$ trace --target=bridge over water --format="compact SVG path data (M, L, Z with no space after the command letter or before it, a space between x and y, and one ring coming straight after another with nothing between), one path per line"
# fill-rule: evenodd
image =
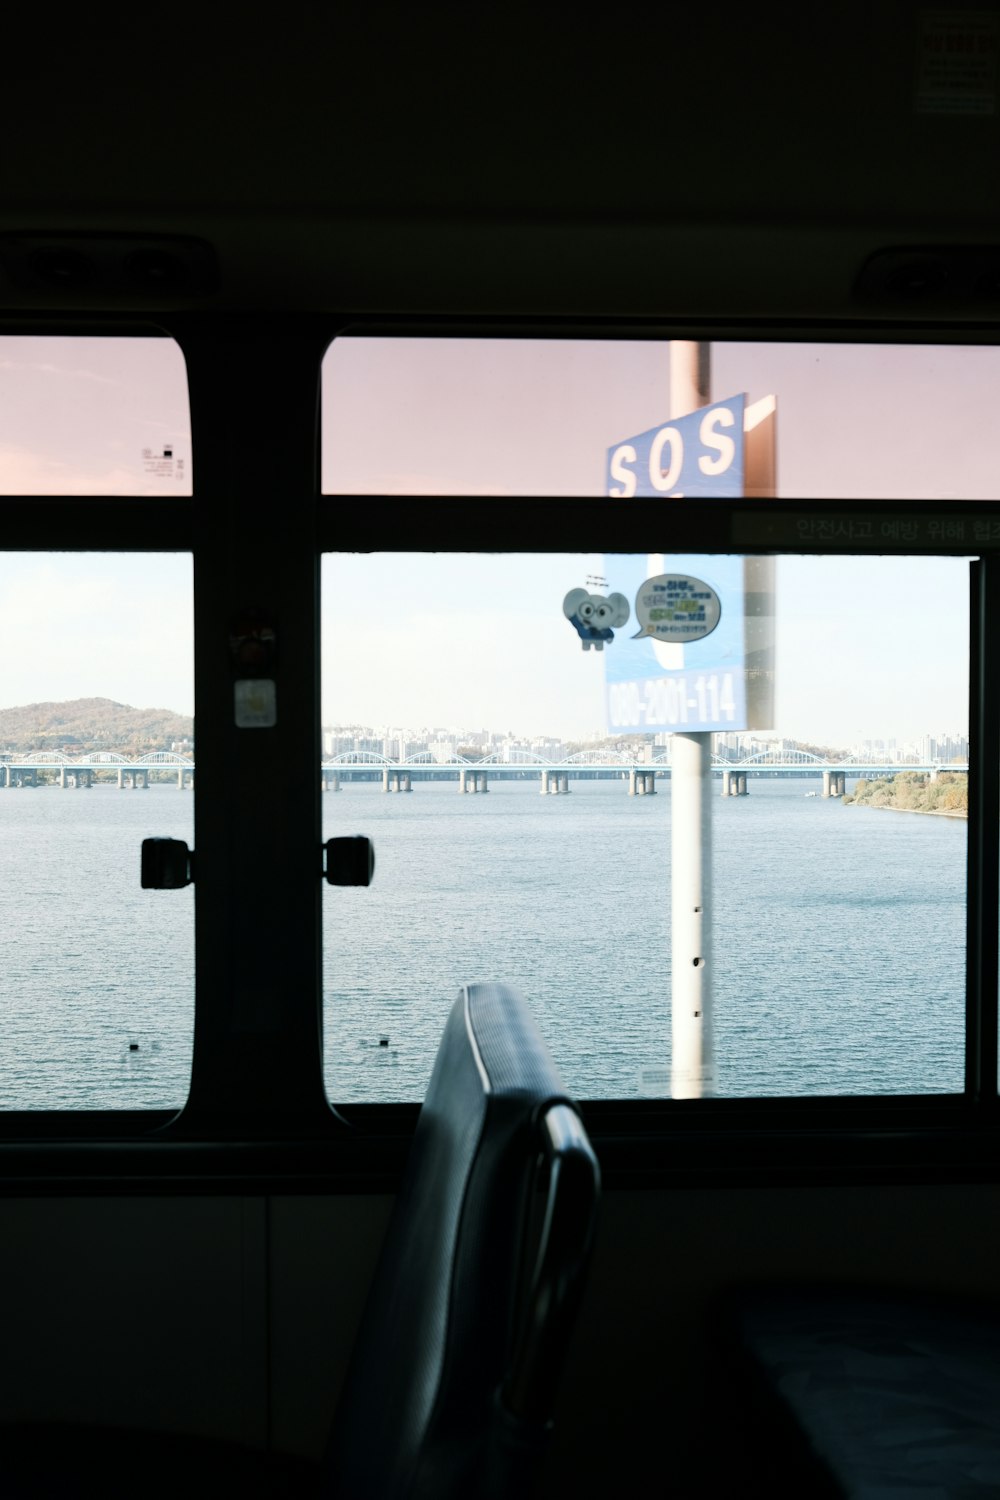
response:
M19 755L0 755L0 789L56 784L63 788L89 788L98 780L116 780L118 788L148 788L151 778L171 780L182 790L193 786L195 763L192 757L169 751L156 751L144 756L130 757L111 751L72 756L56 751L43 751Z
M368 751L349 751L321 762L319 769L323 791L335 791L356 781L380 781L385 792L410 792L424 780L454 780L460 794L487 793L491 779L538 779L542 794L565 794L573 781L592 779L620 779L632 795L652 795L661 781L671 776L669 747L648 759L606 749L582 750L558 761L526 750L474 759L458 756L441 762L429 750L401 760ZM72 756L54 750L18 755L0 755L0 789L57 784L63 788L89 788L98 780L116 782L120 789L145 789L152 779L172 781L181 790L194 786L195 757L165 750L133 758L111 751ZM723 795L746 795L751 779L763 777L822 777L824 797L846 792L848 779L888 777L903 771L918 771L935 778L940 771L968 772L968 763L923 762L906 765L856 757L826 759L801 751L767 751L735 762L713 753L712 768Z
M588 779L621 779L631 795L655 794L657 781L671 778L669 747L648 759L638 760L633 755L607 750L584 750L557 761L526 750L503 756L496 754L475 760L459 756L441 762L428 751L399 761L370 751L345 752L323 761L320 769L324 790L337 790L352 781L380 779L385 792L409 792L423 779L455 779L459 793L487 792L491 779L539 779L542 794L566 793L573 781ZM821 777L824 797L844 794L848 779L889 777L903 771L918 771L935 778L940 770L968 771L967 763L944 765L938 761L905 765L855 757L830 760L802 751L766 752L736 761L712 753L712 773L720 782L722 795L747 795L749 781L756 777Z

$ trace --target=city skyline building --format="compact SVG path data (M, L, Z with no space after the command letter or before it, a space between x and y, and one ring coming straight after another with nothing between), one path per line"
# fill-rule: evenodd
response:
M391 727L355 725L323 727L322 737L324 759L348 753L374 753L399 762L429 752L439 764L455 760L462 748L479 750L484 757L493 752L505 764L519 752L535 754L551 760L590 747L634 745L643 758L652 758L657 752L670 751L671 733L645 734L637 730L613 736L597 732L585 739L565 739L545 734L523 734L454 726ZM817 753L823 750L881 764L926 764L968 760L969 743L967 734L941 730L909 742L894 736L871 737L815 747ZM724 759L742 760L771 750L788 753L810 746L808 739L759 731L742 731L713 735L713 751Z

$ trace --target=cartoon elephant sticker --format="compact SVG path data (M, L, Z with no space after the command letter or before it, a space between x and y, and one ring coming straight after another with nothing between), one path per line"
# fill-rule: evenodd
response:
M614 641L613 630L627 623L630 613L629 602L623 594L616 592L607 597L592 593L582 587L567 592L563 602L563 612L579 634L583 651L589 650L593 646L596 651L602 651L606 641Z

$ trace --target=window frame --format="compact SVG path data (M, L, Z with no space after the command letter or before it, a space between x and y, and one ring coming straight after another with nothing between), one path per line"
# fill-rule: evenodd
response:
M198 724L195 1058L191 1094L182 1111L10 1112L0 1116L0 1181L6 1191L51 1191L140 1181L152 1191L382 1191L396 1180L418 1109L407 1104L328 1106L323 1094L320 896L319 699L319 562L323 551L386 551L386 537L403 536L412 500L319 494L320 367L328 345L337 335L454 337L791 339L795 341L996 344L1000 330L865 323L832 326L588 324L343 319L332 315L266 319L180 314L155 320L45 318L0 322L0 332L172 337L186 358L191 406L194 494L190 497L0 497L7 550L190 551L194 557L196 713ZM987 751L1000 743L1000 689L987 667L1000 658L1000 548L928 542L892 550L961 557L979 551L970 603L970 789L967 918L966 1092L962 1095L740 1099L584 1101L584 1109L610 1185L642 1187L701 1181L777 1182L884 1178L992 1180L997 1170L997 963L1000 890L1000 782ZM563 552L568 528L581 551L642 551L649 512L645 501L524 497L524 542L497 549L487 507L475 498L443 497L424 512L426 550ZM671 529L682 552L852 554L857 545L752 542L763 514L871 516L871 505L772 501L671 502ZM290 711L279 733L241 741L229 722L233 675L225 646L228 619L252 601L279 619L279 703ZM289 918L299 940L286 954L294 972L278 993L279 960L269 955L263 968L273 1004L254 994L253 913L255 871L266 898L278 904L271 931ZM969 520L1000 516L1000 502L878 502L879 514ZM284 800L267 787L259 817L241 818L276 765L299 787Z

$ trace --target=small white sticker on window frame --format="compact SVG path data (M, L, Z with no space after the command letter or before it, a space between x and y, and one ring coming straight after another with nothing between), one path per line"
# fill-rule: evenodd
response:
M276 703L276 685L273 679L238 679L234 685L234 711L236 728L273 728L277 723Z

